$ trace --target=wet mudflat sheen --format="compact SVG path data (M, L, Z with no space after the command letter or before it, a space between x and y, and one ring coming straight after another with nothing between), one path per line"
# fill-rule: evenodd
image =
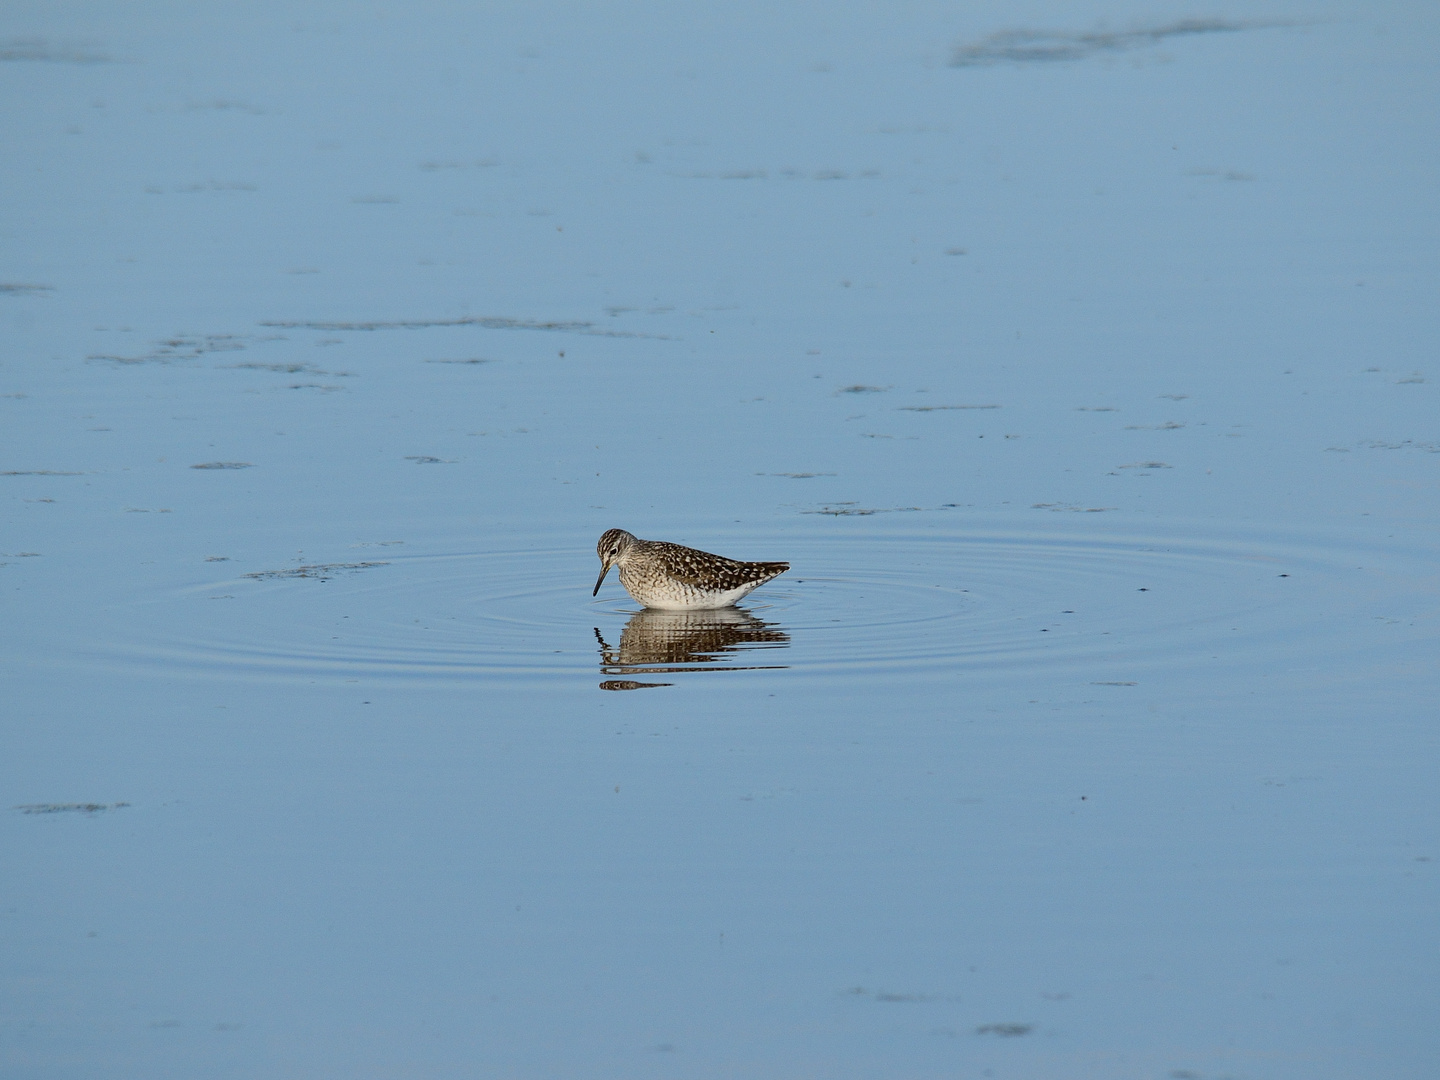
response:
M1436 369L1437 14L1418 3L1303 5L1269 5L522 5L19 5L0 38L0 341L4 753L0 755L0 1060L13 1078L1143 1078L1303 1080L1434 1075L1440 911L1436 705L1440 692L1440 370ZM725 611L642 611L612 574L593 600L597 538L608 528L791 569Z

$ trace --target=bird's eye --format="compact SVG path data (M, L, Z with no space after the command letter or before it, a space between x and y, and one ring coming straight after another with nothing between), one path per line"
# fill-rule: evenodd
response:
M618 553L618 547L613 547L610 550L610 554L614 555Z

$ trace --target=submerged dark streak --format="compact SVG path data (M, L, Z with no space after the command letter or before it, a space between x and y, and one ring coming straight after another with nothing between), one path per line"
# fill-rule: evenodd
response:
M950 63L952 67L990 66L1003 63L1052 62L1084 59L1097 53L1123 51L1155 45L1167 38L1291 26L1296 24L1284 21L1250 21L1240 22L1218 19L1186 19L1158 26L1127 31L1082 33L1061 31L1012 30L995 33L975 43L955 46Z
M386 561L368 561L353 563L339 563L308 565L280 570L261 571L244 574L244 578L256 580L268 580L302 578L325 580L341 571L357 571L389 565Z
M473 326L489 329L533 330L621 338L644 338L662 340L674 340L666 335L657 335L633 332L597 329L593 323L584 321L550 321L546 322L499 317L477 317L451 319L379 321L366 322L290 321L269 321L258 324L267 328L306 329L335 332L340 331L372 332L382 330L405 329L409 330L450 327Z

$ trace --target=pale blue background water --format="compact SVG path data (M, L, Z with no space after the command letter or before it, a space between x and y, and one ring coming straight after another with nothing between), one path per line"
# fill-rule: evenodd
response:
M1426 1078L1437 1056L1437 697L1440 693L1440 372L1436 372L1440 17L1424 4L912 4L882 5L9 5L0 24L0 582L3 642L0 778L0 1062L11 1077L609 1077ZM667 662L613 580L592 602L595 538L612 526L795 568L744 603L764 632L689 638L689 660ZM1077 57L1009 60L1019 29Z

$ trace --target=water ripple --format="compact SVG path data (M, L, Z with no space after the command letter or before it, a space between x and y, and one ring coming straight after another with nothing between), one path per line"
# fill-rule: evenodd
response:
M780 552L794 568L728 612L669 615L643 611L613 584L592 601L593 555L585 544L405 557L345 565L336 576L264 571L181 590L148 602L123 653L126 662L216 676L495 680L597 679L618 690L654 685L646 676L746 671L773 678L967 678L1069 672L1085 683L1128 686L1151 672L1200 664L1281 665L1302 657L1312 663L1356 645L1356 628L1382 617L1368 609L1388 578L1418 580L1419 556L1355 549L1335 541L1232 535L1135 536L1118 531L1046 531L1012 528L848 529L837 522L833 529L748 536L725 542L736 550Z

